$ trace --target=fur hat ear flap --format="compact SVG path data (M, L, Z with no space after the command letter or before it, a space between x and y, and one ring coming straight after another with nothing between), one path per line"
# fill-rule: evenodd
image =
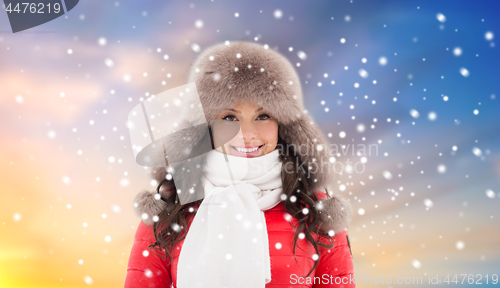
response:
M299 119L287 125L280 125L279 130L279 135L289 146L293 147L295 154L294 156L298 156L307 172L312 191L322 190L333 184L334 167L330 160L330 150L320 131L314 126L313 121L308 114L303 114Z
M321 217L320 226L324 231L328 232L332 229L335 235L341 233L345 229L346 229L351 220L352 216L352 210L350 204L346 200L339 196L333 194L332 198L321 199L316 206L320 213Z
M160 198L164 196L154 192L142 191L135 197L134 202L134 211L137 216L147 225L153 225L158 219L159 214L165 209L169 209L173 204L168 204Z

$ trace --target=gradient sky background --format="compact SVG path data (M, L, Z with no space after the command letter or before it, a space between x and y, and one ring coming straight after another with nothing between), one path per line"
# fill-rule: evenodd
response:
M126 123L128 112L146 97L186 84L188 68L201 49L224 41L246 40L268 45L282 53L294 64L301 78L306 107L329 138L331 145L346 145L346 154L339 149L338 163L360 162L362 157L354 153L361 145L378 144L378 152L367 156L364 172L340 174L334 192L349 199L355 213L349 232L356 274L372 277L423 277L424 283L416 287L448 285L427 285L429 276L468 273L485 275L500 272L500 86L499 75L500 59L496 44L500 31L500 3L496 1L371 1L367 0L317 1L82 1L69 13L50 22L12 35L6 12L0 14L0 287L89 287L123 287L127 263L135 230L140 221L132 212L133 197L142 189L154 190L146 170L135 163ZM360 75L360 68L368 72L366 79ZM357 287L371 287L362 280ZM385 56L386 64L381 66L380 58ZM199 19L203 24L200 29L196 24ZM308 57L299 57L300 50ZM459 71L467 69L466 77Z

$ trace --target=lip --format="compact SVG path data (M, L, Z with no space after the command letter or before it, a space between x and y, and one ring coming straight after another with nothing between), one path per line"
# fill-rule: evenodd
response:
M244 147L240 146L231 146L229 147L233 150L232 151L236 156L245 157L249 158L254 157L260 154L262 149L264 146L264 144L260 145L245 145ZM256 150L251 152L241 152L236 149L237 148L254 148L256 147L260 147Z

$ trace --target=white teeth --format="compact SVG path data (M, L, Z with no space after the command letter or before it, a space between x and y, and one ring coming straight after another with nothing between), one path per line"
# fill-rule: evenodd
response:
M238 150L240 152L244 152L246 153L256 151L258 148L259 150L260 145L259 147L251 148L241 148L235 147L237 151Z

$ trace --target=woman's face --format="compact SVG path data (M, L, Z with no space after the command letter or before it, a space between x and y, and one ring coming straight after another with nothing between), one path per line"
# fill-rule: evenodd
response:
M225 143L223 146L216 147L217 151L230 155L249 158L262 156L275 150L278 140L278 122L272 118L269 112L265 111L262 107L247 103L242 103L227 109L217 116L216 120L229 121L231 122L221 122L221 125L228 124L239 124L239 133L233 138ZM214 141L217 142L217 137L221 138L220 130L214 129Z

